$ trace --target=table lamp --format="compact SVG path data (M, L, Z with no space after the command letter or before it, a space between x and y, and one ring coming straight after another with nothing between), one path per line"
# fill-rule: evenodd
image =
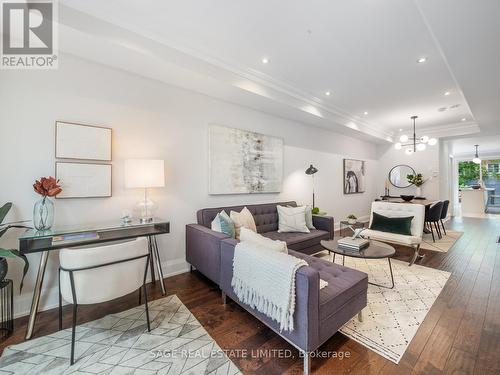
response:
M315 189L314 178L314 174L318 172L318 169L316 168L311 164L307 170L305 172L306 175L311 175L312 179L313 189L312 197L313 199L312 204L313 210L315 207Z
M153 208L154 204L148 197L148 188L165 187L164 160L138 159L129 159L125 161L125 188L140 188L144 189L144 199L137 204L141 212L140 223L149 223L153 221Z

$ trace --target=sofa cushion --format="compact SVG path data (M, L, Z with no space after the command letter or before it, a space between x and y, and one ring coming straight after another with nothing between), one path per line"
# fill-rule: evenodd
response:
M241 228L244 227L255 232L257 232L255 221L250 211L245 207L239 212L230 211L230 219L234 222L235 228L235 237L239 240L240 232Z
M370 239L388 242L405 245L416 245L422 242L422 237L404 235L386 232L379 231L370 229L366 229L362 231L361 235L366 238L370 238Z
M305 206L293 207L286 207L278 205L277 208L279 219L278 228L278 232L282 233L295 232L305 233L309 233L310 231L306 224L305 212L306 208ZM311 220L312 223L312 217Z
M372 215L372 221L369 229L392 233L406 235L411 235L411 222L414 217L413 216L403 217L389 217L373 212Z
M254 218L258 233L261 233L278 230L278 215L276 206L278 205L295 207L297 202L291 201L289 202L284 202L264 204L246 205L202 209L197 212L197 220L199 224L209 228L216 215L223 209L229 215L231 210L239 212L246 206Z
M328 286L319 291L319 319L322 320L328 319L353 298L367 290L368 284L368 277L366 273L336 264L326 260L302 254L291 250L289 254L305 260L314 269L318 270L320 278L328 282Z
M310 233L299 233L295 232L281 233L275 231L263 233L261 234L266 237L274 240L278 240L285 241L290 249L297 250L305 249L313 246L319 244L321 240L326 240L330 239L330 233L326 231L320 230L310 230Z
M265 248L270 250L279 252L288 253L286 242L277 240L273 240L246 228L242 227L240 231L240 242L250 242L254 244Z

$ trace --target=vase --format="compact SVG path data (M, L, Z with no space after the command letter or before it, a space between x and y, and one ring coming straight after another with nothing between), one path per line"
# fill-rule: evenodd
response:
M416 189L416 197L421 197L422 193L421 191L421 187L419 186L417 186Z
M54 203L47 197L43 197L42 199L35 203L33 214L33 221L34 227L38 230L46 230L51 228L53 224L54 218Z

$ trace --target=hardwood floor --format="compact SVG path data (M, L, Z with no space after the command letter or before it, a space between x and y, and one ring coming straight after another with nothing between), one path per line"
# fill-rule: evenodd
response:
M313 359L312 372L319 374L474 374L500 374L500 244L496 242L500 233L500 219L454 219L446 225L450 228L466 232L448 253L422 251L427 255L419 264L451 272L451 276L408 348L399 365L394 364L354 341L337 332L321 349L325 351L350 352L349 358ZM222 306L218 287L196 271L166 278L168 294L176 294L204 326L209 333L223 349L238 350L289 349L294 357L282 358L271 358L267 355L256 358L232 358L244 374L301 374L302 362L295 349L234 303ZM79 308L79 323L97 319L110 313L129 309L137 304L137 295L130 295L109 303ZM40 336L57 331L57 309L40 313L36 327L35 336ZM23 341L27 318L16 319L14 335L0 344L0 351L7 346ZM395 258L408 261L410 249L398 248ZM64 328L70 327L71 313L67 306L64 311ZM149 285L151 298L162 298L159 288Z

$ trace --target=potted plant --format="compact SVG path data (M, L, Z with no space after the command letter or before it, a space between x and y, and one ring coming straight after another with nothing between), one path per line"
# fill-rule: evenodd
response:
M6 249L0 247L0 282L4 279L7 273L8 269L7 257L12 258L16 258L21 259L24 263L23 274L20 285L20 290L22 290L24 278L29 268L29 264L25 255L20 253L17 249ZM14 228L27 228L26 226L14 223L2 223L13 204L9 202L3 205L0 209L0 237L2 237L9 229Z
M419 197L421 196L421 186L424 184L425 180L424 181L423 176L421 173L415 174L417 175L409 174L407 176L407 181L410 183L415 185L416 187L416 196Z
M347 216L347 220L348 224L352 225L357 223L357 217L353 214L351 214Z
M58 183L60 182L54 178L49 176L50 177L42 177L39 182L37 179L33 185L34 191L43 197L39 201L35 203L33 214L33 225L38 231L50 229L53 224L54 218L54 203L48 198L57 196L62 190Z

